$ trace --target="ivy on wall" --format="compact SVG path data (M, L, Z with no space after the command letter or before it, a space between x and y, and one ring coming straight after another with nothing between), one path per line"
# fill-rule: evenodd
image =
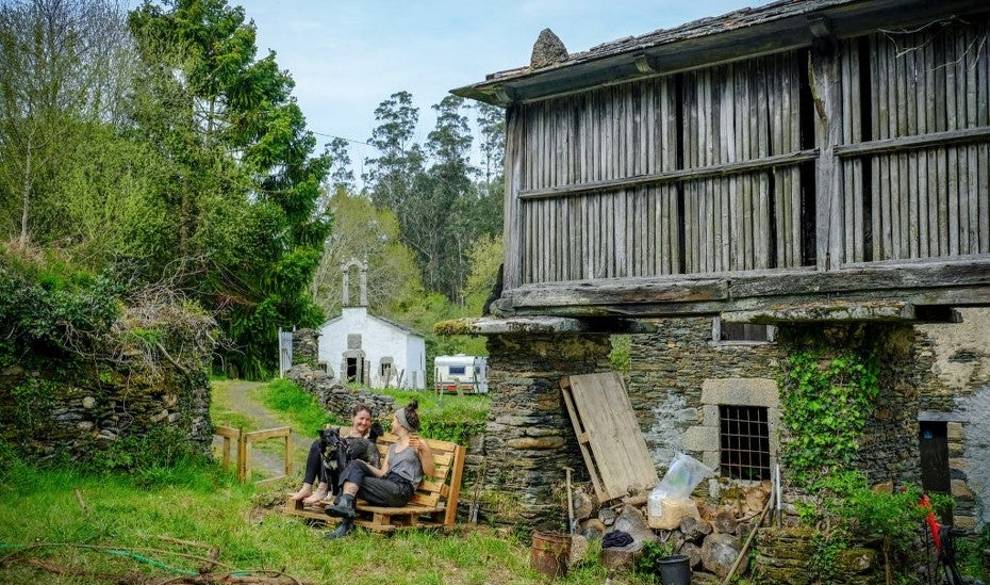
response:
M806 486L825 473L845 469L853 460L858 450L861 436L879 392L878 381L878 364L875 354L865 355L849 351L834 357L824 357L822 350L807 349L792 351L787 361L782 400L782 421L790 434L782 446L782 459L797 483Z

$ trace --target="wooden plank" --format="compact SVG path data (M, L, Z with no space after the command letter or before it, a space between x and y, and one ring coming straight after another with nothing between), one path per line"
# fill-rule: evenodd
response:
M628 495L630 488L648 489L658 483L656 471L620 376L615 373L575 375L569 378L569 391L574 402L576 413L589 437L589 448L602 477L605 500L612 500Z
M449 484L451 489L447 495L446 508L444 519L444 524L448 526L453 526L456 522L457 508L463 475L463 470L466 454L465 447L457 446L454 455L452 476Z
M553 188L524 190L520 194L520 199L529 200L583 195L594 192L613 191L651 185L657 185L716 177L723 177L760 171L767 171L780 167L790 167L814 160L818 157L818 149L808 149L790 153L759 158L742 162L713 165L621 179L597 181L590 183L570 185Z
M285 426L287 427L281 427L244 433L243 436L248 442L256 442L272 438L285 437L291 434L291 427Z
M607 492L605 491L604 482L596 465L590 450L589 444L585 442L579 442L579 448L598 500L602 502L607 500ZM560 383L564 402L576 436L587 435L578 414L571 391L569 378L564 377Z
M821 155L818 159L816 173L816 212L817 222L816 245L818 270L836 270L841 262L841 236L842 232L841 203L839 189L841 170L835 163L834 150L840 139L840 115L838 99L838 61L833 47L819 44L812 52L812 78L814 82L813 92L816 110L816 134Z
M527 216L523 215L518 194L523 189L524 171L529 166L524 163L529 152L524 146L526 137L521 115L520 106L509 106L506 111L506 142L504 178L505 182L503 239L505 243L504 264L504 289L511 289L521 285L524 281L523 268L524 263L523 252L523 243L529 243L529 239L523 240L522 226L524 221L529 221ZM531 263L531 256L526 257Z

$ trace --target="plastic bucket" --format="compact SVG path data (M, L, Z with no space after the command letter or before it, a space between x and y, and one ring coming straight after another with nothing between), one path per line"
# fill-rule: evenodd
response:
M571 539L569 535L549 532L533 532L530 565L532 569L549 578L562 577L566 575L570 553Z
M690 585L692 572L691 571L689 557L682 555L674 555L659 560L659 571L660 583L663 585Z

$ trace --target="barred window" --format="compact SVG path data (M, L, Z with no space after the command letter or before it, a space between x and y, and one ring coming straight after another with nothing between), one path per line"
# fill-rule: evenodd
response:
M719 405L720 425L720 465L722 475L729 478L747 480L770 480L770 451L768 411L765 407L728 405Z

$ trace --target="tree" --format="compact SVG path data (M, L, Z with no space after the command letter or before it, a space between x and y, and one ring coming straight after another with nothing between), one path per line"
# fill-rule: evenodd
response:
M291 93L293 82L288 73L277 68L274 52L256 60L255 29L240 7L230 7L225 0L173 0L161 6L147 2L130 14L129 25L138 45L143 67L135 92L134 117L142 132L171 166L171 180L161 192L175 224L175 249L185 269L183 284L193 289L205 306L218 309L218 319L235 348L225 357L245 376L263 376L273 364L276 354L273 332L277 326L317 325L322 315L307 292L330 226L329 217L318 212L317 203L330 167L329 155L314 155L316 141Z
M351 168L351 159L348 150L347 140L339 137L334 137L327 146L328 152L331 162L330 184L331 188L330 193L332 195L343 193L353 192L355 188L354 180L354 174Z
M59 158L73 152L79 123L117 119L122 86L126 84L130 52L124 20L114 4L101 0L84 3L67 0L28 0L0 3L0 210L11 211L7 216L16 217L15 224L6 226L17 238L20 246L27 246L36 223L36 208L41 206L41 198L57 189L57 182L51 180L59 167Z
M476 106L477 110L476 120L480 134L480 149L482 154L483 168L483 181L488 184L501 181L503 170L505 143L505 113L503 109L480 101Z
M368 259L368 297L371 310L380 313L390 313L393 304L401 303L407 295L418 296L423 290L414 254L400 240L398 220L390 210L376 208L367 198L351 195L344 191L338 191L329 201L329 209L335 219L334 233L327 239L322 257L311 286L311 294L327 315L338 314L341 304L341 278L340 265L352 258Z
M380 157L366 159L367 172L364 177L365 182L371 186L370 192L373 201L377 206L393 210L401 217L404 206L418 174L422 171L423 154L419 146L412 141L418 119L418 109L412 105L412 95L404 90L393 94L375 109L375 118L378 123L368 143L379 151Z

